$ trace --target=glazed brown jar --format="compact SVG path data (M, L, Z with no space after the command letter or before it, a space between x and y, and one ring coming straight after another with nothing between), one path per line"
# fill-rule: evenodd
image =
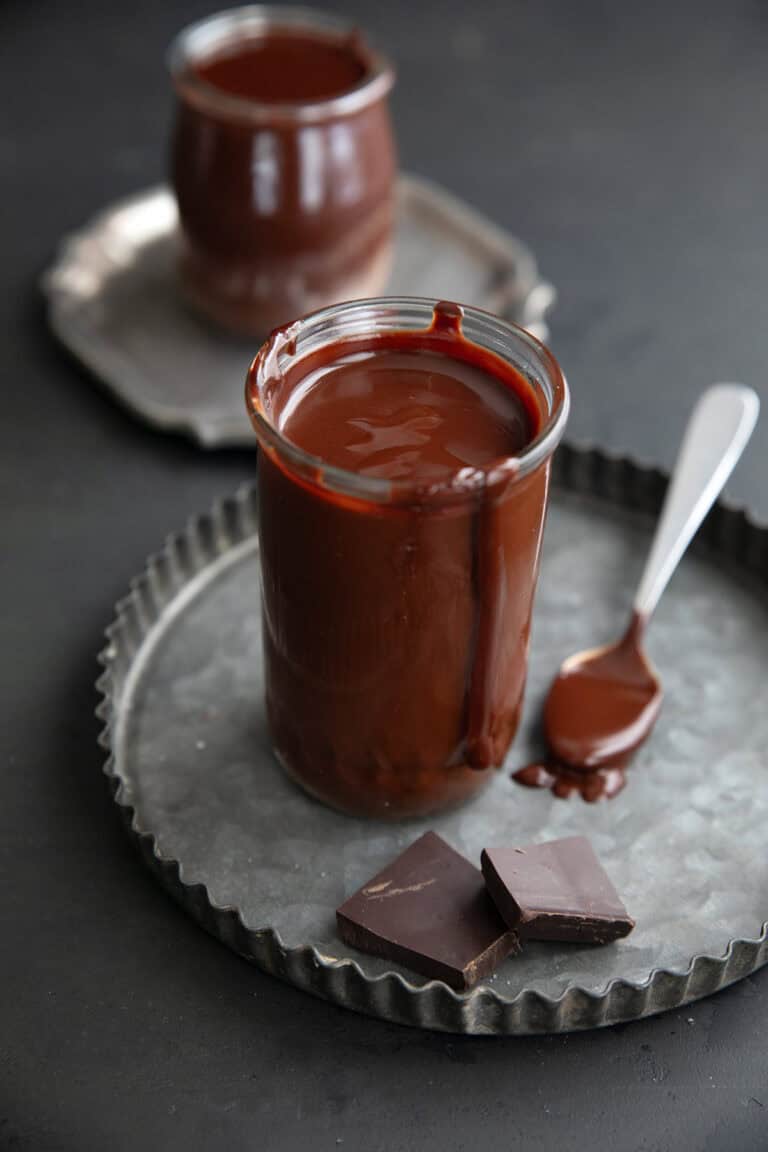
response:
M386 61L369 49L359 32L332 17L301 8L251 6L220 13L187 28L174 40L168 61L178 100L172 142L172 177L180 215L182 238L181 273L185 294L196 307L230 330L262 336L277 325L331 302L374 294L384 287L390 265L397 160L387 100L395 76Z
M274 750L287 772L317 798L353 814L399 817L421 815L465 801L488 783L509 749L520 718L551 457L565 426L569 403L566 383L551 353L524 330L481 311L420 299L384 298L337 305L274 332L253 362L246 389L247 406L259 443L259 525L267 710Z

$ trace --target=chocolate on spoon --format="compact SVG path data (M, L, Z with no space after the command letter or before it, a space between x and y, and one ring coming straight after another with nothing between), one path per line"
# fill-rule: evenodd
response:
M633 754L648 737L659 714L662 700L662 685L643 648L644 631L664 589L705 516L725 484L750 437L759 413L759 398L753 390L740 384L717 384L700 398L689 420L648 559L634 602L630 624L622 638L615 644L578 653L565 661L552 685L544 709L544 730L552 758L544 763L530 765L514 773L513 778L526 786L549 787L560 797L577 790L588 801L617 794L624 782L624 771Z

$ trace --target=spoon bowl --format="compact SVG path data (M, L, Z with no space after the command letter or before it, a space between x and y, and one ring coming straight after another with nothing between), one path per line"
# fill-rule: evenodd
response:
M551 756L545 763L533 763L512 774L519 783L529 787L549 787L556 795L566 797L577 791L587 801L618 794L624 783L624 771L633 754L649 735L660 712L663 694L660 680L643 650L643 633L661 595L690 542L722 488L751 436L760 409L757 393L742 384L717 384L703 394L689 420L649 555L635 599L630 625L618 643L578 653L565 661L553 683L544 708L544 729Z
M633 617L632 625L618 643L577 653L565 661L552 685L545 705L544 724L545 735L552 753L560 762L575 770L590 771L609 765L614 767L623 766L652 730L660 710L663 696L661 684L642 647L642 621Z

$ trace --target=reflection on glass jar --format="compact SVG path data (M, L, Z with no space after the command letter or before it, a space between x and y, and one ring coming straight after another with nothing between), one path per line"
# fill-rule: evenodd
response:
M336 301L375 294L386 282L390 264L397 160L387 100L395 76L388 64L368 48L361 35L334 18L301 9L250 7L222 13L185 29L171 46L170 69L178 98L172 144L172 172L182 228L181 272L186 295L197 307L228 329L258 335L311 310Z

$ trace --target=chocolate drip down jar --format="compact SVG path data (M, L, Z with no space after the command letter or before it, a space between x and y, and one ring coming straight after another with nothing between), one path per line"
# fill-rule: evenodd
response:
M369 48L362 35L338 19L303 8L250 6L223 12L184 29L171 46L169 64L177 99L170 159L182 233L181 276L184 293L193 306L226 329L263 338L271 329L309 311L337 301L375 294L384 288L390 265L397 160L387 100L395 77L388 63Z
M267 709L274 749L287 773L318 799L350 813L388 817L419 815L461 803L486 785L504 758L519 723L552 453L562 435L570 402L564 377L548 350L521 328L478 310L432 300L384 297L330 307L275 331L254 360L247 380L246 401L260 447L258 488Z

